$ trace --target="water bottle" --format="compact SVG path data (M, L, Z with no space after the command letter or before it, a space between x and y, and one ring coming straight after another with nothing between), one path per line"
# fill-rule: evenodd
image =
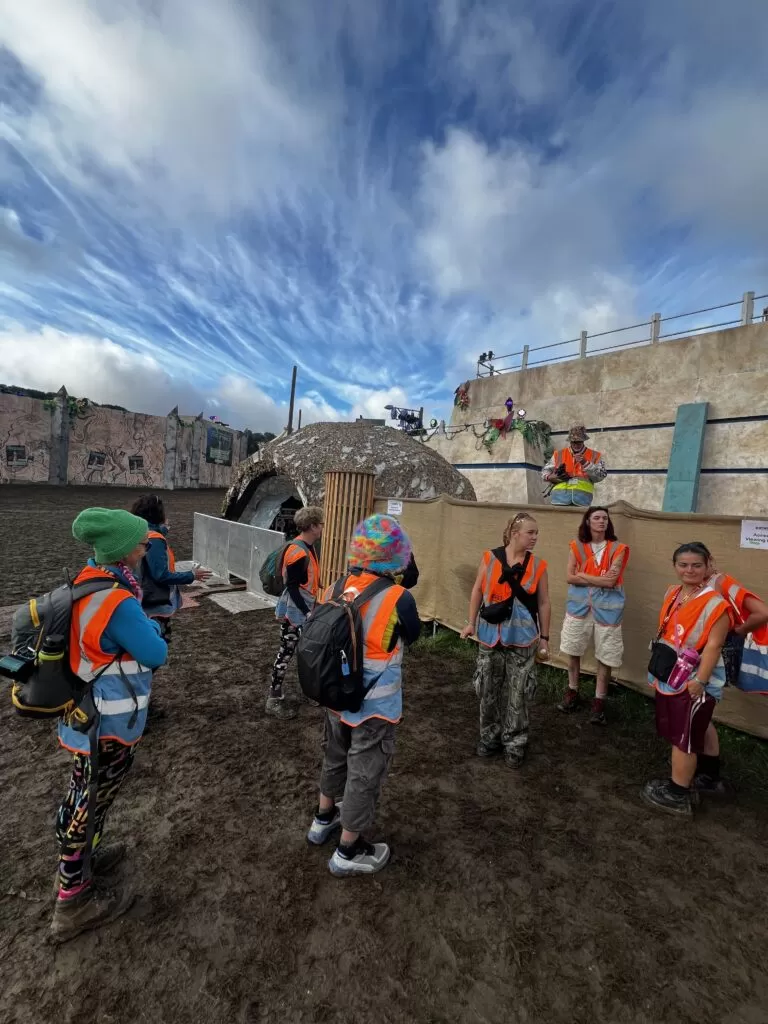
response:
M679 653L675 664L667 681L668 685L676 692L682 691L686 686L698 667L701 659L699 654L694 648L683 648Z

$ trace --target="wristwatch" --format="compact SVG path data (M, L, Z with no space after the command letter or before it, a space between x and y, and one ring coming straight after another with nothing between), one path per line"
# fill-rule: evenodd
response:
M540 635L539 639L544 641L547 642L549 641L549 636L545 636L541 634Z

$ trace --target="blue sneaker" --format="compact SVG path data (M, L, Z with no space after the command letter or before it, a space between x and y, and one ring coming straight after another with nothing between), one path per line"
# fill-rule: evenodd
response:
M310 826L307 836L308 842L314 845L324 845L333 833L341 828L341 810L342 804L338 803L334 808L332 817L328 822L319 820L316 813Z

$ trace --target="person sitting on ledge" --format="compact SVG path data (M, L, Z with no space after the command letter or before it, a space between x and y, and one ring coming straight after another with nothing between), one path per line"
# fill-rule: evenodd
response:
M584 507L591 505L594 495L594 485L607 477L607 470L601 453L587 448L585 443L589 438L584 425L575 425L569 430L568 437L569 447L554 452L542 471L542 481L552 485L550 492L551 504L561 506L572 505Z

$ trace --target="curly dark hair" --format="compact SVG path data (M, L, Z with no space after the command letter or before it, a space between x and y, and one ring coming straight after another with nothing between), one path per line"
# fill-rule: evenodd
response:
M597 512L604 512L608 517L608 522L605 537L609 541L616 541L617 537L614 526L607 508L601 506L589 507L585 512L578 530L578 540L585 544L592 542L592 535L589 523L591 515Z
M161 525L165 523L166 517L164 506L160 497L155 494L143 495L134 502L130 510L135 515L147 521L148 524L157 525Z

